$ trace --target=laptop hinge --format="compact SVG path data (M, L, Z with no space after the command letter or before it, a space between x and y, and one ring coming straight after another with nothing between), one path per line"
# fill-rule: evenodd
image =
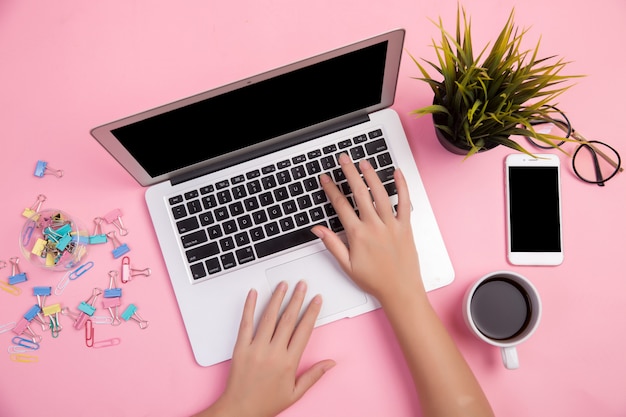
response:
M333 125L291 138L260 148L252 150L248 149L240 155L227 158L210 164L199 169L170 178L171 185L176 185L228 167L234 165L253 159L293 146L361 124L370 121L369 115L365 113L342 121Z

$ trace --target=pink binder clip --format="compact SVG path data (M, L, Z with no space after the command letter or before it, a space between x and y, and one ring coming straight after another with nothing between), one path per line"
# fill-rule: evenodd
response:
M128 283L133 277L138 276L151 276L151 268L139 269L133 269L130 265L130 261L129 257L125 256L122 260L122 277L121 279L122 283Z
M112 320L111 324L114 326L120 325L121 321L119 315L119 308L121 305L121 297L114 297L112 298L104 298L102 302L103 308L108 309L110 313Z
M120 236L124 236L128 234L128 229L125 228L122 221L122 214L120 209L115 209L103 216L103 217L106 222L113 225L118 228Z

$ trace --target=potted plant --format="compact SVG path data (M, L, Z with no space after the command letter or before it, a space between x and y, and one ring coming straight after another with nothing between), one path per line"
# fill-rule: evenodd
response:
M438 139L446 149L458 154L470 155L501 145L529 154L527 150L515 140L514 136L526 136L554 147L556 137L538 132L532 127L542 121L549 121L556 110L553 103L554 99L570 87L561 84L575 76L565 76L560 73L567 63L560 59L555 60L555 56L538 58L539 41L533 50L522 49L522 40L528 29L519 30L514 23L514 8L511 12L497 39L489 51L487 44L475 58L471 35L471 23L468 19L465 10L458 6L455 37L445 30L440 17L437 25L441 33L441 39L438 44L432 41L437 57L437 62L423 61L435 69L440 79L431 77L425 67L412 57L423 76L415 79L427 82L434 94L433 103L412 112L418 116L432 114Z

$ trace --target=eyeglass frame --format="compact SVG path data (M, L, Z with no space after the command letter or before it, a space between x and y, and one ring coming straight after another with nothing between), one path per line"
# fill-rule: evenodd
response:
M544 118L531 120L530 125L534 126L542 124L553 124L566 133L565 138L556 144L543 146L537 143L537 140L525 135L525 138L534 146L541 149L547 149L558 148L566 142L577 142L578 146L571 156L572 160L572 167L577 177L582 181L604 187L604 183L612 178L619 172L623 172L624 168L621 165L621 157L618 151L611 146L603 142L594 140L588 140L574 129L568 117L560 110L553 106L549 106L561 115L564 120L552 118ZM600 168L597 157L598 154L608 163L615 168L614 172L606 178L599 181L591 181L580 175L574 163L575 157L582 148L589 148L591 154L593 159L597 178L601 178L600 172ZM613 151L617 157L617 163L609 156L592 144L596 143L605 146Z

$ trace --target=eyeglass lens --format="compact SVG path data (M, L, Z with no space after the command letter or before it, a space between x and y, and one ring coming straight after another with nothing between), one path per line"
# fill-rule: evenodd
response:
M572 164L574 171L578 177L584 181L592 183L601 184L614 176L618 172L620 157L616 150L610 146L602 142L594 141L589 141L588 144L579 144L573 143L569 146L575 146L572 156ZM567 142L562 141L566 137L567 127L566 122L548 123L535 125L534 128L538 133L548 136L549 143L542 142L536 139L527 137L527 140L536 147L542 149L554 149L551 145L567 147Z

